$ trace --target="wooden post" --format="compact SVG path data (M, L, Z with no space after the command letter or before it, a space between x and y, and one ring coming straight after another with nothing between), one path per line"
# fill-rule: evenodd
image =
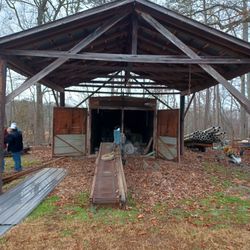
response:
M60 92L60 107L65 107L65 92Z
M185 96L180 96L180 155L183 155L184 153L184 119L185 117L184 118L185 111L184 113L185 109Z
M190 100L189 101L189 102L186 109L184 113L184 118L185 118L188 111L195 96L195 94L194 92Z
M0 59L0 164L2 164L4 157L4 127L5 109L5 105L6 87L6 61L1 58ZM2 192L2 173L0 173L0 195Z

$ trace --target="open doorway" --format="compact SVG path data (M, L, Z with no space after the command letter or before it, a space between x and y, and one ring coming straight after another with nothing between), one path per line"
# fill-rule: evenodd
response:
M113 142L113 132L114 128L118 126L120 127L121 125L121 110L101 109L92 109L91 112L91 153L95 153L99 148L101 142Z
M124 110L124 131L126 138L125 147L125 151L128 150L128 153L143 154L145 149L150 141L151 139L151 144L148 149L149 151L152 150L153 145L152 141L153 139L154 115L154 111L136 110Z
M123 110L119 109L115 110L109 109L91 109L91 153L95 153L98 149L101 142L113 142L113 130L117 127L123 128L126 140L123 148L127 154L143 154L145 149L151 140L150 148L149 146L147 150L152 150L153 146L154 115L154 111L138 110ZM123 121L121 120L123 115Z

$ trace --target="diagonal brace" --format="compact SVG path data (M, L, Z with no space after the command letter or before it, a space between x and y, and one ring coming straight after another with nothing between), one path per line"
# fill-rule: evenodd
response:
M6 103L10 102L13 99L18 95L31 86L46 76L51 72L60 66L68 60L68 58L66 57L62 57L57 59L53 62L47 66L35 75L28 79L20 86L11 93L10 94L6 96ZM126 16L127 16L127 13L122 15L117 15L111 19L107 21L102 25L96 29L93 33L90 34L67 52L70 56L76 54L86 47L92 42L112 27Z
M151 16L147 14L142 12L140 14L146 22L150 24L153 27L176 46L192 59L200 59L200 56L198 55L170 31ZM201 68L214 78L217 82L222 84L235 98L245 109L250 115L250 100L248 99L243 95L234 87L218 72L211 66L206 64L198 64Z

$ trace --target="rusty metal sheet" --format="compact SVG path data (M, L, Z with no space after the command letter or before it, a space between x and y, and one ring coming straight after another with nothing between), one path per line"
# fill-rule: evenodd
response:
M118 204L121 202L125 202L126 198L126 188L125 177L123 171L120 155L120 151L114 151L114 159L110 160L102 160L102 156L109 153L113 152L113 143L101 143L99 153L96 164L96 168L92 186L91 195L90 197L92 201L92 203L97 204L117 203Z

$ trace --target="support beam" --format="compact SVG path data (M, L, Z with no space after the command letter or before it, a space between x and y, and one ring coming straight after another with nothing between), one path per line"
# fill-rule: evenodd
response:
M189 102L186 109L184 113L184 118L185 118L188 111L193 100L195 96L195 94L194 92L190 100L189 101Z
M110 88L114 88L113 84L114 85L115 84L115 88L132 89L136 90L140 90L141 89L140 85L135 86L135 83L133 82L129 82L130 86L126 86L123 84L122 83L124 82L120 82L119 84L114 83L113 81L112 85L106 83L105 88L109 89ZM99 82L101 83L92 84L94 83L86 84L75 85L74 88L94 88L102 86L99 84L103 84L105 82ZM146 85L148 89L151 89L156 90L154 89L166 91L169 88L163 87L165 86L160 86ZM65 91L69 91L72 89L65 89ZM180 92L177 93L180 94Z
M144 13L140 13L144 20L147 22L159 32L166 38L172 42L174 44L194 61L199 60L202 58L199 56L184 43L177 37L171 32L167 29L155 19L149 15ZM217 82L222 84L235 98L245 109L250 115L250 101L235 88L218 72L211 66L210 65L198 63L201 68L214 78Z
M198 65L207 64L250 64L250 58L236 58L210 57L206 57L190 58L186 56L162 55L150 55L140 54L134 55L128 54L106 53L95 53L87 52L76 54L65 51L31 50L0 50L0 55L5 55L9 56L14 55L14 56L45 57L63 59L66 61L70 59L83 60L103 61L118 62L144 63L148 63L171 64L200 64Z
M170 109L172 109L169 105L160 99L159 99L157 95L159 94L156 95L152 93L144 86L142 86L144 85L135 79L136 82L140 84L143 89L144 89L157 100L164 105Z
M120 72L116 72L115 74L110 77L108 81L94 91L87 97L77 105L74 107L79 107L80 105L86 101L92 96L97 93L100 89L104 87L107 82L108 84L108 82L113 80Z
M18 95L31 86L35 83L39 81L46 76L51 72L60 66L64 63L70 58L66 56L57 59L52 63L47 66L42 70L32 77L27 80L10 94L6 97L6 102L8 103L9 102ZM110 20L109 20L99 27L96 30L81 41L71 49L69 51L65 52L68 56L77 54L79 52L86 47L92 42L116 24L126 16L128 15L127 14L120 16L116 16Z
M4 157L4 131L5 105L6 86L6 62L4 59L0 58L0 164L2 165ZM2 174L0 171L0 195L2 192Z
M56 106L59 107L58 98L58 97L54 90L52 90L53 95L55 100Z
M65 92L60 92L60 107L65 107Z
M100 94L118 94L122 95L126 94L125 92L113 91L98 91L102 88L106 88L106 86L101 86L97 89L99 90L96 92L97 88L96 90L72 90L68 89L64 90L67 92L82 93L93 93L94 91L94 95L96 93L98 92ZM151 92L149 93L148 91L149 95L178 95L181 93L179 92ZM127 92L127 94L136 95L145 95L145 93L141 92ZM162 104L166 105L165 103ZM129 89L128 87L127 89Z
M132 18L132 31L131 48L131 53L132 55L136 55L137 54L137 50L138 30L138 22L136 13L133 13ZM125 73L125 85L128 84L129 79L131 74L132 68L132 64L130 61L127 65L127 67Z
M185 103L185 96L180 96L180 155L183 155L184 153L184 121L185 115L184 117Z

